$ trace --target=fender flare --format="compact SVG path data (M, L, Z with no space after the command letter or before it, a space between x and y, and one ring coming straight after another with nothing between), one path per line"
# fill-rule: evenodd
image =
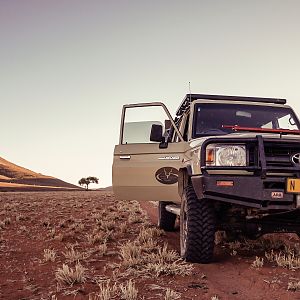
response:
M190 181L191 173L191 167L190 165L184 168L179 169L178 182L178 192L181 198L182 198L185 187L187 186Z
M178 182L178 192L180 197L182 198L184 191L185 187L189 186L187 185L192 185L193 188L195 192L199 199L203 198L202 187L197 184L195 187L195 182L192 177L192 169L190 165L187 165L189 166L179 169Z

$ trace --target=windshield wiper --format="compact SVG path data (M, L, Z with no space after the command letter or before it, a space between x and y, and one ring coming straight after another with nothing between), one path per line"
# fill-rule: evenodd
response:
M300 130L281 129L274 129L264 128L260 128L244 127L236 125L222 125L222 128L231 129L234 131L244 131L253 132L272 133L285 134L289 134L300 135Z

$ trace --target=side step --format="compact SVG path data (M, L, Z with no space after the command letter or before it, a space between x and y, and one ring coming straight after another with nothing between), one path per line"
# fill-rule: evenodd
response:
M180 205L172 204L168 204L170 205L166 205L165 209L169 212L170 212L176 215L180 216Z

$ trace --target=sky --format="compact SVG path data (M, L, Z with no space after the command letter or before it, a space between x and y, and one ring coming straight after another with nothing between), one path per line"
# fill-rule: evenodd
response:
M184 96L189 91L188 82L191 82L192 93L200 93L287 98L290 106L300 115L300 17L300 0L258 0L156 1L134 0L130 1L74 0L0 0L0 156L26 168L76 184L81 177L94 176L100 178L99 187L111 186L111 171L114 145L118 143L121 109L123 104L156 101L164 102L173 114Z

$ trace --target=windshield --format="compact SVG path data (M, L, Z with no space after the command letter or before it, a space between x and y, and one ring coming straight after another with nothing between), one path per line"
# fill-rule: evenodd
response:
M195 104L195 122L193 128L193 136L196 137L227 134L233 132L233 129L221 127L224 125L235 125L243 127L275 129L280 129L299 130L299 122L293 111L289 108L288 108L254 105L232 104L212 104L204 103L204 104Z

